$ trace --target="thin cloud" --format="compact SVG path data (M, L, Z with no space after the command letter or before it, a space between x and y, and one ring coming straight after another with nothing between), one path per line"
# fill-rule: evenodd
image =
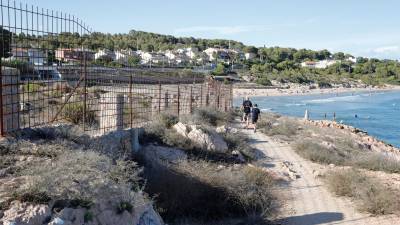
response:
M269 27L253 25L249 25L251 26L195 26L191 27L179 28L174 30L174 33L178 34L195 33L213 32L218 34L225 35L244 33L251 32L258 32L271 30L271 28Z
M398 46L385 46L381 47L373 49L373 52L376 53L382 54L389 53L396 53L396 52L400 53L400 47Z

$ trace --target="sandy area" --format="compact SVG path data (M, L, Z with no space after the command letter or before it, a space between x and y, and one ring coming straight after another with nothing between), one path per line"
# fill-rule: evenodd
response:
M279 96L302 95L326 94L334 94L354 92L369 92L367 91L374 92L381 91L400 90L400 86L388 85L381 87L368 87L364 88L362 87L350 88L346 88L342 87L321 89L318 88L314 89L310 89L309 86L304 85L302 86L297 86L289 88L280 88L278 87L274 88L262 89L240 88L235 88L234 86L233 93L233 97L258 96Z

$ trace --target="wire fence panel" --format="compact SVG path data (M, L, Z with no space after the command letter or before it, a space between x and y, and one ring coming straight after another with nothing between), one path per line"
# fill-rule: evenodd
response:
M232 89L231 85L207 79L203 76L188 72L177 75L170 70L158 69L147 69L131 67L125 63L127 57L122 57L116 66L109 66L99 65L96 61L96 50L87 44L87 40L91 34L89 28L79 19L66 13L41 9L31 6L19 4L12 1L0 0L1 15L0 36L0 66L0 114L1 136L25 128L29 128L57 123L70 123L82 126L84 130L99 133L120 129L139 127L150 121L158 114L166 113L178 116L191 113L198 108L210 107L224 111L229 110L232 106Z

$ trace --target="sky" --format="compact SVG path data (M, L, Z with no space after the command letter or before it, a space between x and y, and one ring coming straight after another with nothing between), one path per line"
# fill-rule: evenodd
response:
M220 38L240 41L247 45L304 48L316 50L327 49L333 52L343 51L358 56L394 59L400 60L400 1L394 0L260 0L139 0L22 0L22 2L45 8L67 12L80 18L95 31L110 33L126 33L133 29L183 37L190 36L200 38Z

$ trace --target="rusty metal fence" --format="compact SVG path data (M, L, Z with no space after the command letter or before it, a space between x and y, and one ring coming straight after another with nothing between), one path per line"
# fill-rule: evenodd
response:
M21 129L47 125L55 123L72 123L82 126L84 130L103 133L112 130L139 127L151 120L158 114L165 113L177 115L190 114L197 108L210 107L225 111L229 110L232 106L232 89L231 85L208 79L198 74L191 73L178 75L165 72L144 70L133 67L128 64L129 53L119 59L113 59L112 66L96 64L100 49L95 49L89 40L91 33L88 27L79 19L61 12L45 10L4 0L0 0L1 15L0 36L0 67L0 133L4 135Z

